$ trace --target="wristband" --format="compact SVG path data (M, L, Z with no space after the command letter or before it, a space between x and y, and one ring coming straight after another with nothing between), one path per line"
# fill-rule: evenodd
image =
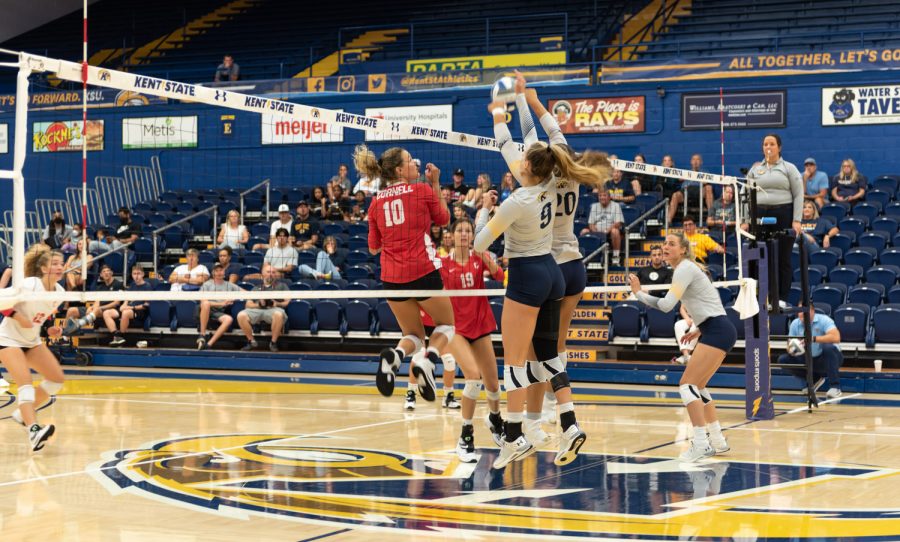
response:
M498 106L498 107L493 108L491 112L493 116L494 115L505 115L507 112L506 108Z
M10 318L14 317L17 312L15 309L10 309L6 310L0 311L0 315L1 314L5 317Z

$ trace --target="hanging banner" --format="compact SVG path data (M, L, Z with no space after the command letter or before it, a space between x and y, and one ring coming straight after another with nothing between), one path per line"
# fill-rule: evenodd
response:
M453 105L442 105L415 106L399 107L366 108L364 116L374 118L383 119L390 122L413 124L433 129L452 131ZM366 130L365 139L369 141L402 140L401 136Z
M198 143L197 116L181 116L177 117L162 117L128 118L122 119L122 133L123 149L170 148L196 148Z
M548 109L556 118L564 134L628 133L645 132L645 96L635 96L633 97L616 97L561 99L549 101Z
M33 152L68 152L81 151L87 141L87 151L102 151L104 147L104 120L87 120L85 134L82 134L82 120L71 120L69 121L37 122L33 123Z
M304 120L274 114L264 113L262 117L262 145L277 144L333 143L343 141L343 126L322 121ZM336 112L342 112L342 109L337 109Z
M166 99L129 90L99 89L89 89L87 93L87 108L126 107L163 104L168 103ZM29 111L54 110L82 109L82 91L65 91L37 92L29 95ZM16 96L12 94L0 95L0 111L13 111L15 106Z
M884 85L852 87L827 87L822 89L822 126L842 126L876 124L895 124L900 123L900 85L888 84Z
M723 97L724 109L724 127L732 129L761 128L782 128L786 126L786 90L743 92L738 93L726 92ZM718 93L698 94L687 94L682 95L681 130L720 130L720 97Z

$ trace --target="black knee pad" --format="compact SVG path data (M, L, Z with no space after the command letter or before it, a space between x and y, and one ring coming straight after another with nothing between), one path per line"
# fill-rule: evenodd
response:
M547 338L543 338L535 336L532 340L532 343L536 357L540 361L546 361L558 357L558 349L557 344L558 342L556 338L551 339Z
M551 359L558 355L557 342L558 342L559 324L561 309L561 300L551 300L544 303L540 308L537 317L532 342L538 360L543 361Z
M567 373L564 371L558 373L552 377L551 376L550 383L554 393L564 388L570 387L570 382Z

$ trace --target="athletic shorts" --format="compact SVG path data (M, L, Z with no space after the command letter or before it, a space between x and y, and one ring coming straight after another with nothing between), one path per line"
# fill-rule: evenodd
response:
M559 266L550 254L545 255L509 258L509 266L508 283L505 297L517 302L534 307L540 307L548 300L560 299L565 295L566 287L563 276Z
M727 353L732 349L737 339L737 333L735 328L727 316L719 315L707 319L702 323L698 325L701 334L698 342L723 351Z
M587 280L586 271L584 264L580 259L576 259L560 264L559 267L562 273L565 284L565 297L583 293L585 289Z
M443 290L443 282L439 270L435 270L422 277L406 283L395 283L384 281L382 286L384 290ZM404 298L387 298L393 301L406 301L413 298L406 297ZM429 297L414 298L417 301L423 301L431 298Z
M281 312L284 321L287 321L287 316L284 310L278 306L274 308L256 309L244 309L244 311L247 315L252 326L262 322L272 325L273 316L277 312Z

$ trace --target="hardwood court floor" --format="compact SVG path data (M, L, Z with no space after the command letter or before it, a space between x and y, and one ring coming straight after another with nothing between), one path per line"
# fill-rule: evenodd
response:
M477 411L476 440L482 456L476 465L460 464L452 452L459 429L459 414L420 400L415 413L402 412L403 388L388 400L377 394L369 378L174 371L71 371L63 396L40 414L40 420L57 424L58 433L38 455L28 452L23 429L7 419L0 422L0 540L128 541L274 540L343 542L369 540L551 540L558 537L657 540L900 540L900 408L900 401L886 396L851 396L812 412L785 413L801 405L778 401L779 414L773 421L746 423L742 396L734 390L719 391L721 415L732 450L700 465L686 465L672 459L684 448L689 427L675 387L577 386L578 418L590 436L578 461L564 468L554 467L552 448L493 473L488 466L497 451L481 422L484 406ZM10 414L12 396L0 397L0 418Z

